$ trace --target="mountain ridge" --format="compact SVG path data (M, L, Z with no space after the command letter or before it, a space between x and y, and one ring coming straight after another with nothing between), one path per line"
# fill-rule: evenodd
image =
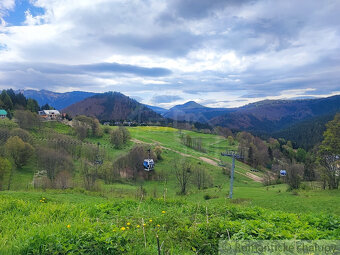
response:
M70 116L82 115L92 116L97 118L102 121L134 121L141 122L156 121L163 120L162 116L146 106L127 96L121 93L117 92L105 92L107 93L98 94L71 105L63 109L62 112L68 113Z
M17 93L22 92L25 97L35 99L38 103L41 106L47 104L59 110L63 109L70 105L80 101L91 96L99 94L99 93L80 91L65 92L63 93L55 92L42 89L44 90L18 90L16 91Z

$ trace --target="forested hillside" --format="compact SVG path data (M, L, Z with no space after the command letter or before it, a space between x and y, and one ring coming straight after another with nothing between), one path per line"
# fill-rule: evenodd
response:
M110 92L102 94L93 96L82 101L74 104L62 110L72 116L81 115L93 116L100 120L115 121L123 121L121 120L130 121L145 122L162 120L163 118L158 114L149 108L126 96L120 93L116 92Z

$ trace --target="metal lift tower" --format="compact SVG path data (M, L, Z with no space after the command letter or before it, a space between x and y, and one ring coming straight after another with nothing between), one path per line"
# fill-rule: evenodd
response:
M221 155L223 156L227 156L232 157L232 167L231 171L230 186L229 198L232 199L233 194L233 190L234 174L235 162L235 158L240 159L244 158L243 157L242 155L237 154L237 152L235 151L228 151L226 152L222 152Z

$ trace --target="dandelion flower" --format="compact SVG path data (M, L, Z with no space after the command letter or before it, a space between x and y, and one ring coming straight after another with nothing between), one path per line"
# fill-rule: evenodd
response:
M71 226L72 225L67 225L67 228L70 228Z
M152 219L150 219L149 221L151 224L152 220Z
M157 223L157 227L160 227L159 223L158 225Z
M125 231L126 228L125 227L121 227L121 230L124 231Z
M138 228L140 228L140 225L135 226Z
M127 222L127 226L130 226L132 224L129 222Z
M143 225L144 226L146 226L145 222Z
M163 210L162 213L163 214L165 214L167 212Z

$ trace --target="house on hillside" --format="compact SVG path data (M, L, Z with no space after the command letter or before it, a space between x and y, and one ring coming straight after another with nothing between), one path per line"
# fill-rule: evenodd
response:
M3 109L0 109L0 119L2 119L6 118L7 114L7 111Z
M60 112L57 110L43 110L38 112L39 116L40 116L45 119L48 120L55 120L60 118L61 116Z

